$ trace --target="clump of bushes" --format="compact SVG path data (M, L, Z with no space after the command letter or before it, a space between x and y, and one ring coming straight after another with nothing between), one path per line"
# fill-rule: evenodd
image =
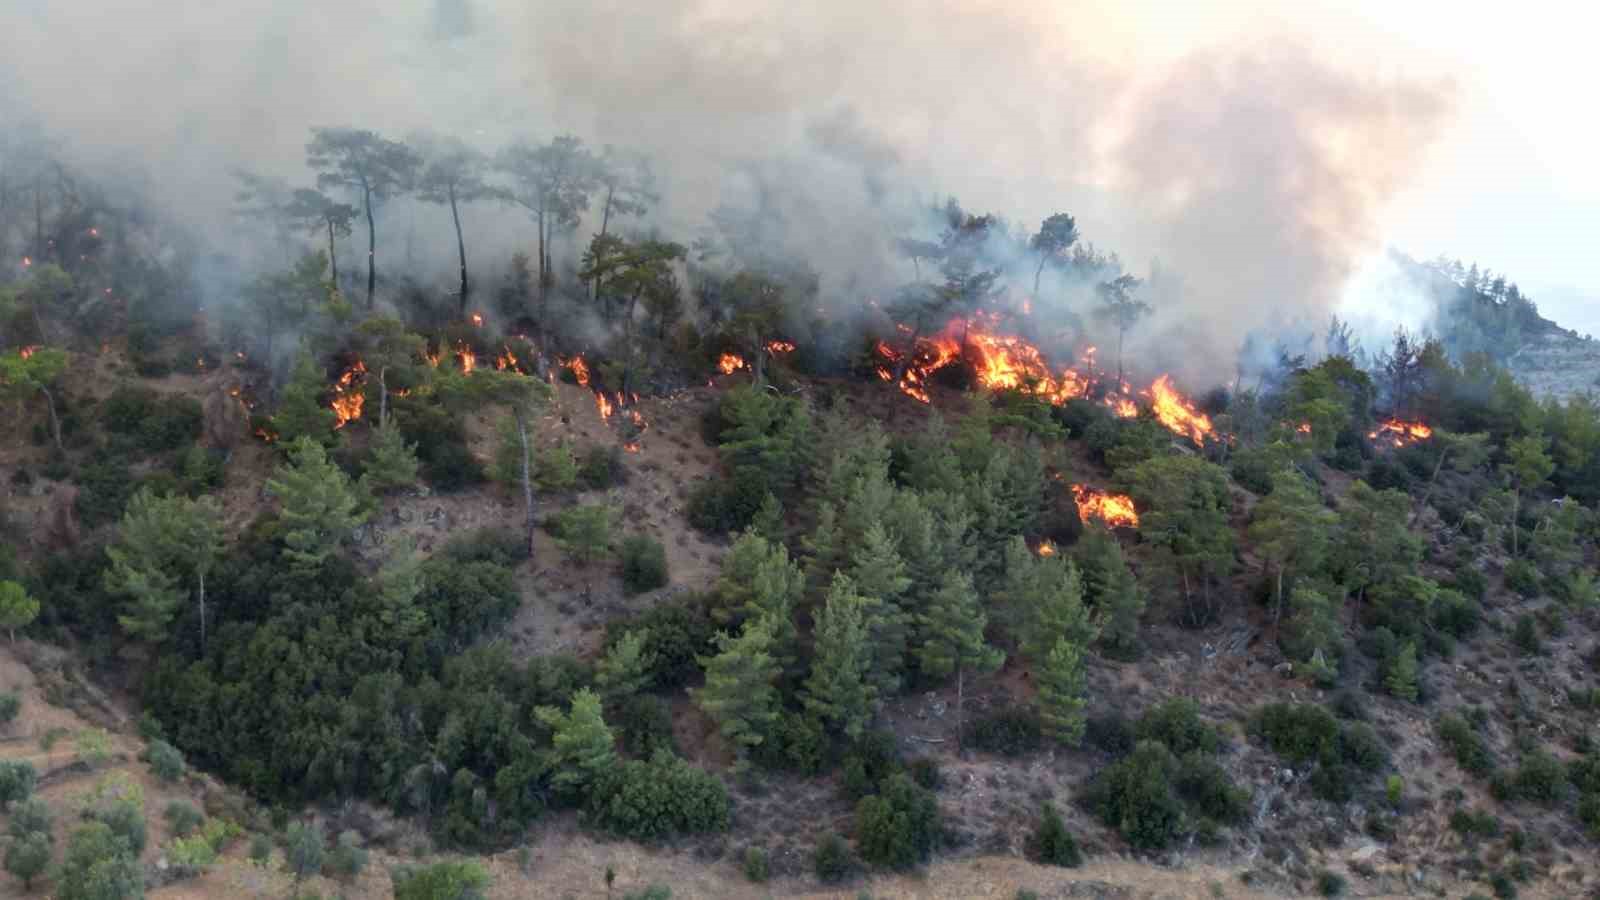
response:
M941 829L937 802L929 791L919 786L903 773L888 777L878 793L859 800L856 812L856 837L860 855L869 863L894 868L908 868L926 860L940 837Z
M608 447L594 444L584 452L578 464L577 481L580 487L587 490L603 490L626 482L627 471L623 463L621 450L614 446Z
M1223 741L1220 734L1200 718L1198 705L1185 698L1173 697L1146 712L1138 721L1134 730L1136 738L1140 741L1155 741L1165 745L1173 754L1182 755L1197 750L1208 753L1214 753L1221 749Z
M1046 803L1043 808L1041 820L1028 842L1027 849L1029 858L1043 864L1067 867L1076 867L1082 864L1082 854L1076 841L1068 831L1059 813L1052 804Z
M622 577L627 594L636 594L656 589L666 585L669 579L666 555L662 543L647 535L631 535L623 541L620 553Z
M729 800L725 785L714 776L666 753L659 752L647 762L634 759L609 768L596 779L590 794L587 811L588 819L602 829L636 840L649 841L687 834L721 831L727 828L729 820Z
M1438 720L1436 729L1440 739L1450 750L1454 758L1464 771L1480 777L1489 774L1495 766L1486 741L1465 719L1454 713L1447 713Z
M830 833L823 837L815 849L813 856L813 868L818 879L824 883L836 883L848 877L854 869L854 863L849 846L838 834Z
M964 745L977 750L1009 756L1018 756L1037 751L1043 744L1043 730L1041 721L1034 711L1023 709L1006 709L972 721L968 725L963 739Z

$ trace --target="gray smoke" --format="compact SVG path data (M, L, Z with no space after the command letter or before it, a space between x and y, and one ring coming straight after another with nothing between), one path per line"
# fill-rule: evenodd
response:
M242 167L308 182L302 150L310 126L353 124L398 137L419 129L455 135L489 150L519 135L545 138L564 133L650 153L662 178L663 200L651 223L679 240L694 236L718 207L759 208L771 214L769 241L811 261L830 305L857 303L910 277L910 266L892 255L894 237L925 227L932 196L955 196L972 212L994 211L1030 229L1053 211L1073 212L1085 237L1137 264L1158 258L1183 289L1129 347L1160 345L1163 361L1195 376L1227 378L1238 341L1251 330L1326 319L1353 261L1376 246L1375 222L1387 199L1414 173L1450 110L1448 86L1374 80L1335 70L1297 49L1213 48L1157 72L1106 62L1098 44L1104 23L1094 14L1064 15L1060 3L775 1L419 0L415 2L272 0L101 0L92 4L13 0L0 17L0 116L31 108L83 166L118 174L211 235L227 234L232 169ZM384 259L400 260L411 221L425 260L448 260L448 220L437 208L386 210ZM472 209L469 237L485 265L532 239L525 220L505 209Z

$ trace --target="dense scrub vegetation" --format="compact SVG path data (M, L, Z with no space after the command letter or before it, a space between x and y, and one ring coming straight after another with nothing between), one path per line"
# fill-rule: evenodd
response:
M816 273L721 231L696 253L652 235L596 233L577 268L521 257L493 301L504 327L474 325L465 273L454 309L403 278L386 284L396 316L378 313L372 270L353 304L323 250L255 279L213 332L196 329L194 273L83 238L84 210L59 209L58 251L1 288L3 388L37 420L12 481L72 483L72 514L26 554L0 554L0 628L80 645L99 676L138 686L154 774L174 782L192 765L219 775L267 803L303 806L366 798L424 823L441 846L481 850L511 845L559 810L598 831L649 843L726 832L736 819L734 791L770 773L837 778L851 829L815 844L815 875L834 882L865 866L908 869L958 842L933 758L908 759L885 710L927 692L949 700L951 751L980 758L1086 753L1095 766L1076 796L1077 813L1138 852L1220 842L1258 824L1257 795L1234 776L1252 753L1300 774L1284 788L1328 804L1373 806L1368 833L1391 836L1411 790L1388 734L1363 720L1362 703L1265 702L1235 723L1185 697L1140 700L1125 720L1089 688L1098 667L1141 659L1152 635L1249 622L1301 686L1417 711L1458 768L1502 805L1533 804L1600 831L1600 762L1587 732L1557 753L1537 746L1531 721L1508 738L1485 710L1441 705L1443 671L1465 646L1495 642L1535 660L1600 600L1594 569L1600 492L1600 408L1587 399L1541 404L1499 367L1514 335L1539 327L1535 308L1503 280L1465 277L1442 339L1399 336L1378 355L1359 355L1336 321L1323 354L1293 356L1200 404L1211 438L1165 425L1150 404L1119 416L1105 383L1057 405L1032 382L985 390L970 357L919 386L885 366L876 335L932 333L952 318L1035 328L1003 302L995 243L1027 256L1061 298L1090 285L1119 335L1142 318L1138 279L1079 243L1069 215L1024 236L949 204L935 240L907 242L918 271L882 321L818 320ZM681 493L683 523L728 543L715 580L666 597L669 536L640 533L610 496L645 474L625 461L644 417L619 425L617 448L540 439L554 367L610 405L728 373L702 412L717 471ZM582 573L584 601L614 572L642 611L610 621L592 659L519 654L502 633L525 601L518 578L558 564ZM518 515L424 554L412 546L355 554L354 537L423 488L433 492L502 491ZM145 823L110 800L75 826L54 881L58 896L89 896L86 879L136 880ZM424 159L404 146L342 131L315 135L311 163L339 184L358 162L396 169L458 165L483 178L486 159ZM28 806L38 774L24 764L0 768L0 804L13 808L7 867L26 883L44 871L47 811ZM357 842L300 829L285 835L296 877L328 866L353 878L366 863ZM555 157L599 165L577 141L563 139L499 161L514 191L530 191ZM1045 863L1076 866L1084 852L1054 804L1042 810L1027 851ZM229 839L192 808L166 811L184 844L178 864L200 870ZM889 391L938 390L938 408L884 425L869 416L860 377ZM396 896L439 896L430 885L481 889L483 871L444 864L399 873ZM159 379L227 365L252 394L197 400ZM66 369L116 339L131 364L102 395ZM262 218L337 226L330 196L296 220L271 183L251 181ZM1082 515L1073 491L1091 483L1125 496L1136 523ZM556 224L601 194L591 183L519 200L568 204ZM677 722L699 726L712 771L684 760ZM240 482L246 440L271 471L262 484ZM1451 819L1461 834L1499 833L1464 808ZM473 417L494 425L492 452L474 446ZM563 556L529 560L541 528ZM769 877L764 850L744 856L752 880ZM1592 682L1568 697L1577 709L1598 703ZM981 688L993 702L969 717L967 701ZM292 359L272 342L304 333ZM126 295L115 316L94 298Z

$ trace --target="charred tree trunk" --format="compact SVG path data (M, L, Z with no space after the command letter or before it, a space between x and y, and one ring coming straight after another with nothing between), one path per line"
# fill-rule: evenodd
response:
M957 666L958 683L957 712L956 720L957 732L957 746L958 754L962 753L964 749L963 743L964 721L964 666Z
M379 375L380 391L380 408L379 425L380 429L386 425L387 419L387 400L386 377L386 367L380 367Z
M542 335L544 330L547 301L548 276L547 269L548 258L546 248L546 221L545 212L542 207L537 215L539 264L538 270L539 286L539 327Z
M1036 269L1035 277L1033 281L1033 286L1032 299L1037 300L1042 272L1047 260L1046 256L1041 258Z
M1414 524L1429 501L1448 454L1448 447L1442 447L1439 458L1435 466L1422 498L1414 508L1410 517L1407 522L1408 527Z
M364 203L365 213L369 230L369 245L367 291L367 308L369 312L373 309L375 292L375 226L372 205L372 194L370 185L364 183Z
M455 189L453 182L449 187L449 199L458 242L460 294L460 315L465 317L468 300L469 288L467 266L465 257L464 242Z
M609 213L613 201L615 185L613 184L608 186L602 214L602 223L599 235L602 245L608 231ZM597 265L595 274L591 281L591 302L598 302L601 276Z
M920 338L922 329L922 321L919 316L915 321L906 350L897 364L894 374L894 383L899 384L905 376L906 371L913 359L916 348L916 342Z
M202 655L205 653L207 640L207 629L205 587L205 574L203 570L197 572L198 578L198 603L201 635Z

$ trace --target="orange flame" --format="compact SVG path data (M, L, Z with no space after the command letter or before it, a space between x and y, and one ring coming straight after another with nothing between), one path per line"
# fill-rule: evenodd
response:
M277 435L264 427L259 427L254 431L254 435L266 443L273 443L276 439Z
M796 345L792 342L779 340L774 340L766 343L765 347L769 353L776 354L784 354L792 352L796 349Z
M641 448L639 444L635 442L630 442L622 444L622 449L626 452L635 454L640 452Z
M596 391L594 395L596 400L597 407L602 418L608 420L612 414L613 408L611 401L607 399L604 393L600 391Z
M504 346L504 353L496 357L496 368L503 371L509 369L517 372L518 360L514 353L510 350L509 346Z
M1036 553L1041 557L1049 557L1054 556L1058 553L1058 549L1053 542L1047 540L1041 542L1036 549Z
M1175 433L1189 436L1196 444L1203 444L1208 437L1215 437L1214 428L1209 418L1202 413L1186 398L1172 386L1170 375L1161 375L1152 385L1150 392L1153 410L1157 419L1167 428Z
M472 324L476 327L482 327L484 319L479 313L472 313L470 317Z
M333 389L335 394L331 402L331 407L336 417L335 430L341 429L350 422L361 418L365 396L359 385L365 380L367 369L362 360L357 359L340 377L334 384Z
M1312 432L1312 425L1308 422L1297 424L1296 429L1297 433L1301 434L1310 435Z
M38 345L30 345L22 348L19 353L21 359L28 359L36 353L39 348Z
M458 342L456 353L460 357L462 366L463 373L470 375L474 370L477 364L477 358L474 350L463 342Z
M1138 527L1139 518L1131 498L1125 495L1118 495L1094 490L1084 485L1075 484L1071 487L1078 509L1080 520L1086 524L1093 518L1098 518L1111 527Z
M431 367L436 368L438 367L440 360L440 353L430 353L424 352L424 357L426 361Z
M590 379L589 368L581 355L568 360L561 361L561 365L573 372L577 385L588 387Z
M32 259L28 256L24 256L22 259L22 265L26 268L31 267L32 263Z
M1138 406L1131 398L1113 394L1106 397L1104 403L1111 411L1113 415L1119 418L1135 418L1138 414Z
M745 364L740 356L730 353L722 353L718 362L718 368L721 373L725 375L729 375L740 369L744 368Z
M1391 418L1379 424L1375 430L1369 433L1369 439L1376 440L1381 437L1391 441L1396 448L1412 443L1430 438L1433 432L1430 427L1420 422L1409 422L1401 419Z

